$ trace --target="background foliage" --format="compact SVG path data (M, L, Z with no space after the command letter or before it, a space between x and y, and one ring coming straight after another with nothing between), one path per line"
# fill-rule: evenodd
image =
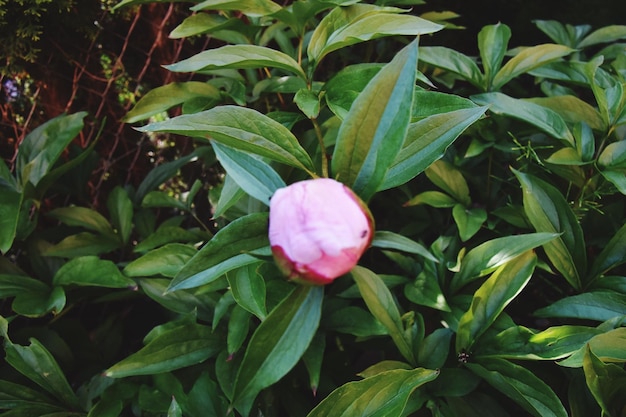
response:
M151 49L138 72L105 52L82 68L99 68L106 89L65 103L66 111L81 102L83 111L20 118L19 100L7 100L3 108L15 127L0 169L0 326L6 356L0 364L0 409L3 416L205 416L248 415L619 416L624 414L626 342L625 236L626 152L626 26L571 24L548 19L526 22L542 39L524 44L507 23L485 22L469 38L452 11L435 13L432 5L405 1L379 3L302 1L284 6L268 1L230 2L211 0L186 6L124 0L107 21L140 24L140 17L167 11L154 36L161 36L172 15L181 20L166 31L178 44L163 70L148 70L156 51ZM285 281L271 259L267 238L267 202L277 187L314 176L336 176L369 202L378 228L371 248L352 272L326 287L302 287ZM36 79L22 69L2 80ZM95 98L113 97L117 104L99 102L93 111ZM93 47L105 38L106 30L88 41ZM135 44L129 34L121 43L123 51ZM100 122L107 109L118 117ZM135 146L121 132L140 141Z

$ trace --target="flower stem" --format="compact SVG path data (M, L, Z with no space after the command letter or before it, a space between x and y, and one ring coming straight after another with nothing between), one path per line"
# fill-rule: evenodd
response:
M318 122L316 118L311 118L316 135L317 136L322 156L321 165L322 163L322 177L327 178L329 177L328 163L328 159L325 146L322 132Z

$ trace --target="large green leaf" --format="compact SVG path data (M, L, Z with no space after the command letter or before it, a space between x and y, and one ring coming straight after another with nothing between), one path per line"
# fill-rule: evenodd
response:
M268 164L263 161L243 152L214 141L213 146L217 157L223 167L235 182L245 191L253 197L269 206L269 200L276 190L286 186L279 174Z
M132 123L143 120L167 110L172 107L193 99L204 98L216 101L221 100L221 93L217 88L207 83L196 81L191 81L187 82L176 82L154 88L144 95L130 111L125 116L123 120L127 123Z
M537 232L559 233L560 236L544 245L544 250L555 267L575 289L581 289L582 281L587 269L586 261L587 257L582 229L578 220L562 194L553 186L528 174L513 170L522 186L524 210L530 222Z
M259 319L264 320L266 316L266 290L265 281L258 271L259 263L255 263L241 267L234 271L227 273L227 277L232 293L234 300L243 308L258 317Z
M408 340L405 334L402 319L393 297L390 291L380 277L371 271L363 267L356 266L352 269L351 273L357 285L362 297L373 316L384 325L388 332L400 352L409 363L414 364L415 360L414 351L412 347L412 340Z
M192 7L191 10L195 11L204 10L216 10L220 11L225 10L234 10L241 11L242 13L251 17L257 17L270 15L279 11L281 8L278 4L270 0L205 0Z
M130 262L124 267L123 272L127 277L146 277L160 275L171 277L175 276L180 270L198 251L192 246L178 243L170 243L156 249L151 250L142 256Z
M473 353L478 358L497 357L511 359L542 360L552 360L561 359L575 352L596 336L602 334L602 330L594 327L567 325L551 327L542 331L535 331L522 326L513 326L493 335L485 334L481 340L475 347Z
M54 358L50 353L40 342L35 339L30 339L30 346L24 346L13 344L6 333L7 324L5 319L0 316L0 334L5 340L6 362L26 377L44 389L68 407L79 409L80 407L79 402L62 371Z
M604 364L587 345L583 366L586 381L589 389L603 411L602 415L609 417L618 417L623 415L625 409L624 402L624 392L626 392L626 371L621 367L614 364Z
M476 341L494 322L507 305L519 294L529 281L535 268L537 258L533 251L528 251L498 268L474 293L470 309L461 316L457 329L456 346L457 352L470 351Z
M270 313L253 334L236 377L233 394L233 404L243 415L247 416L254 400L260 391L276 382L295 366L306 350L314 336L319 324L324 290L320 287L299 286L274 309Z
M592 105L573 95L560 95L562 96L540 97L528 98L527 101L543 106L552 110L561 116L565 122L573 124L584 122L595 130L602 131L606 129L603 119L597 110Z
M0 274L0 299L5 298L12 297L18 294L32 291L37 292L42 292L49 291L49 287L43 282L26 276L9 274Z
M453 49L439 46L433 46L431 47L424 47L420 48L420 61L448 71L459 76L465 80L471 83L478 88L482 90L484 77L475 61L471 58Z
M512 399L528 412L537 417L567 417L567 413L561 402L552 389L532 372L522 366L514 364L505 360L493 358L475 363L467 363L467 367L496 389Z
M434 262L438 262L437 258L428 251L423 245L408 238L402 235L387 231L376 231L371 246L383 249L393 249L408 253L419 255Z
M410 370L400 369L385 371L360 381L350 382L341 386L335 390L310 412L306 417L321 417L325 416L340 417L376 417L401 416L411 394L422 385L434 380L439 375L439 371L420 368Z
M145 132L167 132L198 137L204 136L237 149L269 158L276 161L312 172L313 164L310 157L298 142L297 138L283 125L264 115L254 110L236 106L220 106L203 112L175 117L166 121L149 124L138 130Z
M35 187L53 167L64 150L83 128L83 120L88 113L80 112L69 115L62 115L52 119L41 125L28 134L20 144L16 162L16 170L18 179L21 185L25 186L29 181Z
M132 230L133 210L133 205L127 191L123 188L117 185L111 192L107 200L107 206L108 207L112 225L116 228L117 233L120 237L123 244L127 244Z
M22 203L23 194L10 188L0 184L0 253L6 253L11 247L15 238L18 224L19 215Z
M471 96L471 99L478 104L488 106L490 111L496 114L500 114L514 118L525 122L531 124L553 137L564 141L571 146L575 146L574 140L572 134L563 119L559 114L552 110L529 101L513 98L501 93L495 92Z
M209 283L219 278L227 272L236 268L256 262L259 259L248 253L268 246L269 242L267 237L268 217L267 213L255 213L237 219L222 229L201 249L190 260L173 279L167 291L174 291L178 289L192 288Z
M129 376L157 374L174 370L197 364L217 354L224 346L223 336L213 331L210 326L206 326L190 322L186 322L163 331L152 339L141 349L106 370L105 375L112 378L121 378Z
M443 26L415 16L398 14L402 10L393 8L387 8L366 4L356 4L345 7L337 7L324 17L312 34L307 51L309 59L317 65L324 56L331 52L356 43L388 36L397 35L415 36L434 32L441 30Z
M268 67L282 69L295 74L302 78L306 78L302 67L292 58L288 55L277 50L261 46L253 45L227 45L218 48L206 50L186 59L170 65L166 65L165 68L174 72L195 72L219 69L252 69Z
M497 91L505 84L519 75L533 70L552 61L554 61L575 51L567 46L552 44L543 44L525 48L511 59L498 71L493 80L492 88Z
M426 169L434 162L442 157L446 150L459 136L463 131L481 117L488 107L477 107L458 110L430 116L415 123L410 124L404 143L385 175L384 182L377 188L381 191L402 185L415 177Z
M136 288L136 283L131 279L124 276L116 265L112 261L101 259L96 256L85 256L72 259L59 268L53 279L53 285L67 285L90 286L113 288Z
M187 17L169 33L169 38L174 39L178 39L203 34L210 33L221 30L228 29L232 26L237 23L237 19L228 18L224 16L212 13L204 13L200 12Z
M626 25L610 25L598 29L593 32L587 36L577 45L579 48L583 48L601 43L607 43L616 41L622 39L626 39Z
M591 337L567 358L559 362L558 365L569 367L583 367L588 348L591 348L594 355L604 362L626 362L626 349L624 349L626 342L626 327L619 327L608 331L597 334Z
M331 78L323 87L324 97L329 108L339 118L344 119L348 113L353 103L366 86L381 69L384 64L374 63L363 63L345 67Z
M605 273L611 269L616 267L626 262L626 222L614 235L596 258L591 267L590 277L595 278L601 274Z
M85 229L95 231L103 235L114 236L115 234L109 222L105 217L95 210L83 207L70 206L72 207L63 207L52 210L48 213L48 215L55 218L65 224L71 226L77 226L85 228Z
M534 314L540 317L550 317L575 318L591 320L604 321L622 315L626 312L626 294L616 292L607 290L599 290L584 293L564 298L538 310Z
M497 24L484 26L478 34L478 47L480 52L481 60L484 70L484 83L483 88L488 91L499 88L493 87L494 79L499 72L503 60L506 52L511 35L511 30L507 25L500 23Z
M403 143L410 120L417 61L417 41L414 41L397 54L392 61L380 70L356 99L343 121L339 130L332 158L333 176L349 186L366 201L374 194L381 183L389 166L394 160Z
M498 238L487 241L472 249L465 255L461 261L459 272L455 274L451 282L451 287L452 291L456 291L473 280L496 270L498 267L515 258L527 251L547 243L559 236L553 233L533 233L531 234L515 235Z
M83 256L97 255L109 252L116 249L120 246L120 241L115 237L103 235L98 235L87 232L82 232L66 237L58 243L47 248L43 252L45 256L63 257L72 258Z

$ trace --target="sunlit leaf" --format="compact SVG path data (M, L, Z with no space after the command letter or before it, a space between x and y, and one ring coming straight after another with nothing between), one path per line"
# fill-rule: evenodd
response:
M355 416L370 417L397 416L401 415L412 392L420 386L433 380L439 375L439 371L418 368L410 370L399 369L386 371L362 380L345 384L336 389L308 414L307 417L321 417L325 416L340 417L351 417Z

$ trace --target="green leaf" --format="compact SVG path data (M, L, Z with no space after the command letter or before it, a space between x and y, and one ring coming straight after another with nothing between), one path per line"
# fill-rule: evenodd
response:
M205 10L216 10L220 11L227 10L232 10L241 11L242 13L251 17L258 17L270 15L276 13L281 10L281 6L270 0L205 0L190 8L194 11Z
M460 136L463 131L481 117L488 107L479 107L453 111L428 117L410 125L403 145L386 173L383 183L378 187L379 191L389 189L404 184L415 177L443 156L447 148Z
M40 342L31 337L29 346L24 346L13 344L4 333L6 356L4 360L23 375L51 394L65 405L71 408L80 409L79 401L70 386L65 376L54 358L50 353Z
M419 305L424 305L442 311L451 311L451 310L440 287L434 265L428 262L423 269L412 282L408 283L404 286L404 295L412 302Z
M588 103L577 97L572 95L560 95L562 96L542 97L536 97L527 99L526 101L537 104L550 109L560 115L564 121L573 125L580 122L584 122L594 130L603 131L607 129L601 115L595 108ZM585 154L584 160L588 160L591 155Z
M591 267L590 275L593 279L626 262L626 222L614 235L596 258Z
M325 55L333 51L358 43L383 37L397 35L415 36L434 32L441 30L443 26L415 16L397 14L402 10L393 8L387 8L366 4L356 4L345 7L336 7L321 20L311 36L307 51L308 58L317 65Z
M323 323L324 328L333 331L353 335L359 337L368 337L388 334L386 328L367 311L361 308L354 306L348 306L339 309L326 316Z
M626 169L626 139L618 142L614 142L607 145L599 156L597 161L600 166L605 168L612 169Z
M497 24L484 26L478 34L478 46L485 75L483 88L488 91L499 88L494 86L494 79L499 72L506 52L511 35L511 30L507 25L499 23Z
M26 276L7 274L0 274L0 299L5 298L12 297L18 294L34 291L36 292L49 291L49 287L43 282Z
M534 233L530 234L515 235L492 239L479 245L468 252L462 259L459 272L455 274L451 282L451 290L455 292L462 287L475 279L486 275L492 272L502 265L517 257L525 252L547 243L556 238L559 234L547 233Z
M423 245L408 238L402 235L387 231L376 231L371 246L383 249L392 249L421 256L434 262L438 262L437 258L428 251Z
M476 363L465 364L468 368L482 378L493 387L510 398L531 414L537 417L567 417L567 413L559 399L550 387L526 368L501 359L490 359Z
M146 277L160 275L171 277L175 276L180 270L198 251L192 246L178 243L170 243L156 249L151 250L139 258L132 261L124 267L123 272L127 277Z
M561 359L570 355L579 349L595 336L602 333L598 328L584 326L562 325L549 328L540 332L521 326L510 327L494 335L486 333L474 349L473 355L479 358L497 357L511 359L542 360L552 360Z
M46 395L38 391L28 387L8 381L0 380L0 409L14 409L29 405L34 405L40 403L53 403L52 399Z
M168 132L191 136L204 136L234 148L261 156L311 172L314 170L310 157L300 145L296 137L283 125L254 110L235 106L221 106L195 114L179 116L162 122L153 123L138 129L144 132Z
M267 314L265 302L266 300L266 290L265 281L258 271L259 263L247 265L227 273L227 278L234 298L238 305L253 314L261 320L264 320Z
M43 253L46 256L73 258L83 256L97 255L110 252L116 249L120 246L120 242L115 238L102 235L96 235L88 232L84 232L68 236L60 242L45 249Z
M598 29L593 32L584 38L578 45L579 48L585 48L589 46L594 45L601 43L605 43L614 42L621 39L626 39L626 26L622 25L610 25Z
M612 183L618 190L622 194L626 195L626 174L625 170L600 170L600 174L604 177L604 179Z
M435 379L439 375L439 371L419 368L410 370L400 369L385 371L360 381L346 383L333 391L317 406L309 413L306 417L321 417L325 416L342 417L368 417L401 416L410 396L418 387Z
M61 312L65 306L66 302L66 298L65 293L62 287L55 287L44 291L31 291L17 294L12 304L12 308L15 313L19 315L31 318L42 317L50 313L57 314Z
M250 195L260 201L269 206L269 201L274 192L278 189L287 186L279 174L268 164L257 158L255 158L248 154L214 141L213 145L216 155L221 164L234 181L245 191Z
M62 115L54 118L41 125L29 133L20 144L16 162L16 172L20 184L24 186L29 182L35 187L53 167L63 151L79 133L83 127L83 120L88 113L80 112L69 115Z
M169 33L169 39L179 39L196 35L210 33L221 30L227 29L235 24L236 20L227 18L221 15L210 13L196 13L187 17Z
M233 404L244 416L248 415L253 401L261 390L275 383L294 367L303 355L316 332L320 320L323 295L323 287L313 287L299 286L274 309L270 313L253 334L236 377L233 394Z
M254 251L269 245L267 234L267 225L268 217L267 213L255 213L237 219L216 233L214 237L201 249L191 259L174 278L171 283L168 291L197 287L214 281L230 270L256 262L257 258L247 252Z
M623 315L626 310L626 294L605 290L598 290L584 293L564 298L538 310L533 313L539 317L556 317L577 318L590 320L603 321L619 316Z
M96 211L85 207L76 207L63 207L55 209L49 212L48 215L55 218L65 224L71 226L77 226L82 227L88 230L95 231L104 235L114 236L115 234L110 224L106 218Z
M135 246L134 252L139 253L146 252L167 244L178 242L187 242L194 243L202 241L204 238L200 235L189 230L176 226L162 225L154 232L149 235L142 241Z
M53 281L53 285L66 285L93 286L111 288L136 288L136 284L133 280L126 277L120 272L118 268L112 261L99 259L97 256L85 256L72 259L59 268L54 276Z
M626 328L620 327L606 332L594 335L581 344L577 351L573 352L569 357L559 362L558 365L569 367L583 367L588 348L591 348L594 355L604 362L626 362L626 351L623 346L626 342Z
M591 350L588 345L586 349L583 367L588 388L602 409L604 415L608 417L617 417L623 415L624 409L624 392L626 392L626 371L621 367L611 364L604 364Z
M412 120L415 121L437 114L450 113L459 110L472 109L476 109L477 105L467 98L451 94L428 90L424 90L420 88L416 88L414 95L414 105L412 111Z
M495 92L476 95L470 97L476 104L487 106L492 113L505 115L528 123L538 128L547 134L553 137L564 141L571 146L575 147L574 139L565 122L559 114L552 110L532 102L513 98L501 93Z
M220 69L254 69L267 67L274 68L278 68L295 74L306 80L306 76L302 68L295 60L285 53L266 47L254 45L227 45L218 48L206 50L191 57L170 65L166 65L165 68L174 72L196 72Z
M544 250L555 267L575 289L580 289L582 285L582 278L586 272L587 267L586 262L587 256L582 229L578 220L567 202L560 192L553 186L528 174L512 170L522 185L524 210L530 222L537 232L559 233L560 236L544 245Z
M459 235L462 241L465 242L475 235L480 229L483 224L487 219L487 212L481 208L475 208L469 209L460 204L456 204L453 208L452 214L459 231Z
M216 293L209 293L198 290L182 290L174 292L166 292L168 286L170 282L170 279L153 278L151 279L138 279L139 284L144 293L153 300L169 310L181 314L188 314L192 313L197 314L198 318L207 321L212 320L215 307L217 303L217 297Z
M0 185L0 253L5 253L11 248L16 235L20 211L22 203L23 194L2 185Z
M458 204L456 200L448 195L439 191L426 191L416 195L404 204L405 207L413 206L417 205L424 204L437 208L451 208Z
M381 69L356 99L340 127L332 159L333 176L349 186L366 201L374 194L382 181L389 166L394 160L403 143L410 120L417 61L417 41L414 41L397 54L391 62Z
M172 371L200 363L211 357L215 356L223 347L223 336L212 331L211 327L188 322L173 327L164 331L149 341L147 345L111 367L105 371L105 376L113 378L121 378L129 376L149 375Z
M147 92L125 116L122 120L127 123L132 123L150 118L171 108L193 99L204 98L216 101L221 100L221 95L219 90L215 87L204 82L192 81L187 82L176 82L157 87Z
M124 244L128 243L129 238L132 230L133 208L132 202L129 197L127 191L118 185L111 192L107 201L107 205L113 226L116 228Z
M457 75L469 82L478 88L483 89L483 83L484 77L475 61L471 58L453 49L439 46L434 46L430 47L420 47L420 61L445 70Z
M409 363L414 364L415 362L414 352L411 345L411 341L407 340L404 332L404 328L401 316L390 291L379 276L367 269L356 265L352 270L351 273L357 285L362 297L373 316L384 325L396 346L400 352Z
M498 90L508 82L522 74L533 70L541 66L570 54L575 50L566 46L554 44L543 44L530 47L524 49L512 58L498 71L493 80L493 89Z
M458 326L456 340L456 352L470 351L476 341L495 321L507 305L519 294L529 281L534 271L537 259L533 251L529 250L512 260L499 267L474 293L470 309L461 316Z
M336 74L324 85L323 90L325 93L324 98L330 110L342 120L346 117L353 103L366 86L381 69L384 65L376 63L363 63L347 66L341 70Z
M231 310L228 322L227 343L227 351L230 358L240 349L248 335L250 324L251 313L241 307L236 303Z
M86 417L116 417L120 415L122 411L124 405L120 399L103 398L95 404L89 411Z
M294 102L303 113L310 119L314 119L318 117L320 109L320 96L314 92L307 88L300 88L296 93L294 97Z
M459 169L452 164L444 160L437 160L426 169L425 173L431 182L443 190L465 206L469 206L471 202L468 185Z

